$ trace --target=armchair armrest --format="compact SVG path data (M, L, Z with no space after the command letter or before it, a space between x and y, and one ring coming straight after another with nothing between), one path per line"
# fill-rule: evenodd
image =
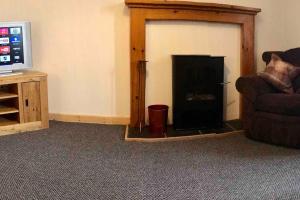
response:
M242 95L253 103L255 102L256 98L260 95L268 93L276 93L276 90L269 84L260 77L256 75L252 75L254 76L246 76L238 78L238 79L236 82L236 87L237 89Z

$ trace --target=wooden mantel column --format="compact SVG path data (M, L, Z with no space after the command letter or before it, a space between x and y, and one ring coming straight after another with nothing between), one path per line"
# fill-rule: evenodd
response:
M125 4L130 8L130 60L131 100L130 127L140 127L145 125L145 82L146 72L144 63L146 46L145 45L146 35L145 31L146 21L153 20L175 20L200 21L224 23L239 24L241 28L241 75L249 75L255 73L256 69L254 59L254 43L255 15L261 11L261 9L221 4L209 3L204 3L181 1L155 0L125 0ZM241 100L241 110L243 110L243 104Z

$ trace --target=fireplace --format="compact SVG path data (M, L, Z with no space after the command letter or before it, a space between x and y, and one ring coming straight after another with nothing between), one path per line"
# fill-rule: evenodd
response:
M131 97L130 127L145 127L145 82L146 74L141 72L145 72L144 67L143 67L142 71L139 64L145 60L146 50L146 31L145 27L147 21L156 20L178 20L201 21L223 23L238 24L241 28L241 75L249 75L255 73L254 54L254 39L255 17L262 9L222 4L179 1L168 1L164 0L158 1L136 0L125 0L126 5L130 8L130 36L131 40L130 45L130 55ZM243 114L243 109L245 105L242 100L241 105L241 114Z
M218 128L222 127L223 123L223 96L224 74L224 57L214 57L206 55L172 55L173 71L173 125L176 130L197 129L201 130L205 129Z

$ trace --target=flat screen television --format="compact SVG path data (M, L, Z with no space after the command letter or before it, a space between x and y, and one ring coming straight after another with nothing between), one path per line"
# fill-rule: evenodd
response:
M31 30L30 22L0 22L0 73L7 73L16 70L28 69L32 68L32 63L31 40Z

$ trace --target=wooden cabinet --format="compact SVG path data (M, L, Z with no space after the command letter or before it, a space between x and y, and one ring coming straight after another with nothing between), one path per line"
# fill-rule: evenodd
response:
M33 71L26 71L20 75L16 75L1 77L0 75L0 136L8 133L19 132L41 129L49 127L48 112L47 78L47 74L39 72Z

